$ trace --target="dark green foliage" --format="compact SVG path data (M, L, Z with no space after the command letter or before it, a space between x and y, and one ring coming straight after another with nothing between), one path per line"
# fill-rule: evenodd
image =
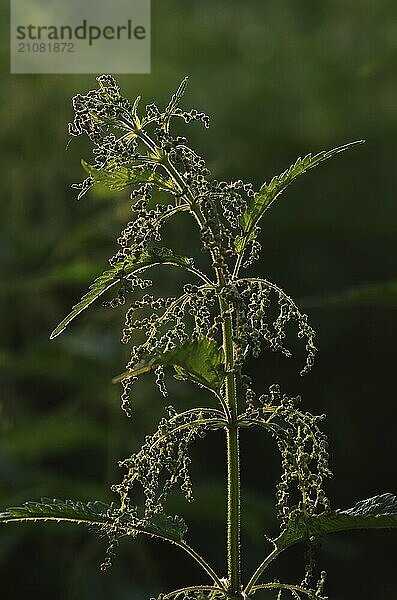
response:
M149 357L144 361L136 365L134 369L123 374L115 378L114 382L126 380L154 370L161 366L173 366L176 374L175 377L181 379L189 379L198 383L215 391L219 390L221 386L225 376L223 364L223 352L217 346L215 341L204 337L201 337L192 342L188 342L172 350L165 352L159 356L155 357Z
M279 175L273 177L269 183L264 183L257 194L250 200L247 207L241 216L240 221L244 236L236 238L236 247L238 252L242 252L249 242L254 241L258 235L260 231L258 224L265 212L270 208L273 203L295 179L320 163L348 149L355 144L362 143L362 140L343 145L329 151L323 151L315 155L309 154L302 158L298 158L295 163Z
M151 171L143 169L131 168L124 166L109 167L102 169L98 169L90 165L83 160L82 165L85 170L93 180L94 184L101 184L110 190L115 191L120 191L131 185L139 183L143 183L148 181L156 185L160 190L173 192L172 179L168 182Z
M85 504L81 502L42 498L41 502L27 502L19 507L10 507L5 513L0 513L0 522L5 523L31 521L43 521L70 522L78 524L99 527L102 531L111 534L114 529L121 531L128 535L136 535L140 533L158 537L177 542L181 542L186 532L186 526L180 517L171 518L164 515L154 516L149 520L131 511L120 519L119 513L110 506L98 501Z
M101 502L90 502L86 505L81 502L75 501L64 501L44 498L39 502L26 502L21 506L8 508L6 512L0 513L0 521L5 522L28 520L62 520L74 522L81 524L93 524L100 525L105 524L108 520L107 514L109 507Z
M303 540L309 541L311 536L320 537L329 533L358 529L383 528L393 528L397 527L397 498L390 493L386 493L369 499L360 501L351 509L331 511L313 518L306 516L301 516L289 523L287 528L276 542L277 546L280 550L287 548Z
M169 264L179 266L189 266L190 262L187 258L175 255L166 248L152 249L126 257L124 261L115 264L113 268L106 271L93 282L89 290L73 308L67 317L55 328L50 337L52 339L58 336L69 324L78 315L100 296L116 284L122 282L131 290L133 287L134 280L130 277L134 272L143 272L146 268L160 264Z

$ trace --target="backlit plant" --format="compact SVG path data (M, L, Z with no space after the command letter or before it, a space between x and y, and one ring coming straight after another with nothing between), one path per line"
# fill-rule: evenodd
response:
M314 416L300 408L300 398L288 398L275 383L263 394L246 373L246 363L268 349L290 356L289 338L293 329L307 351L301 375L308 373L315 359L314 331L294 301L276 284L264 278L245 276L243 271L260 257L260 221L272 204L298 176L358 142L298 159L292 166L256 191L250 183L212 180L205 162L171 126L175 120L200 121L208 128L208 116L195 110L185 111L179 105L187 84L185 78L164 110L151 103L140 113L139 97L132 103L122 96L112 76L100 76L98 89L73 97L75 116L69 127L71 136L87 135L93 145L93 165L82 161L88 177L77 185L80 199L96 183L113 190L130 189L132 216L118 238L119 249L109 261L111 267L95 280L84 297L50 335L56 338L74 318L104 293L113 290L113 296L104 303L112 307L127 305L121 341L132 348L125 371L115 379L122 384L121 408L130 416L131 387L139 377L152 372L161 394L167 396L165 370L173 369L175 377L205 388L212 399L208 407L188 407L181 413L168 405L155 433L146 437L141 450L119 463L125 472L121 482L111 488L118 498L110 507L100 502L45 500L11 508L0 514L1 522L46 521L69 521L97 528L111 540L102 568L109 566L119 538L144 534L170 542L188 554L202 569L205 580L174 591L164 591L157 600L246 599L266 590L278 600L312 598L325 600L325 572L315 573L313 552L320 539L327 533L349 529L397 526L397 499L389 493L359 502L350 510L332 510L323 485L329 476L327 439L318 426L324 416ZM168 495L178 487L189 501L194 500L189 471L189 451L192 443L218 429L224 430L227 450L227 571L219 573L186 541L187 529L182 517L166 514ZM276 505L281 530L275 539L267 538L271 551L244 582L241 569L239 429L259 427L272 436L281 455L282 475L276 490ZM188 213L198 228L202 249L209 259L208 273L196 266L193 260L161 245L162 226L181 211ZM267 578L267 568L280 554L301 541L307 546L307 564L300 582L278 581ZM193 279L172 297L163 297L155 287L152 295L143 291L154 285L145 273L157 265L182 269ZM143 492L144 501L139 507L134 499Z

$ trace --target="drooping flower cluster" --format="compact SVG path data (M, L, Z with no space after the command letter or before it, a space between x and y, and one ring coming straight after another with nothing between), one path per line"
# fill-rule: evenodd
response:
M306 314L302 314L294 302L286 293L273 283L257 278L249 278L236 281L236 287L239 293L238 319L236 325L235 343L238 357L237 364L243 365L249 353L255 358L259 357L265 343L274 351L279 351L289 358L291 354L284 341L287 336L287 327L289 323L295 321L298 329L298 338L305 338L307 355L305 367L300 371L302 375L308 372L312 367L317 350L314 344L315 331L308 323ZM270 315L278 305L278 314L272 319Z
M207 586L197 586L198 589L184 590L173 592L169 594L160 594L156 600L212 600L227 599L226 593L213 587Z
M132 341L132 337L143 339L142 343L135 342L131 349L130 359L126 366L127 372L131 371L132 376L123 380L124 388L122 398L122 406L129 415L129 396L132 383L136 380L134 373L141 363L151 357L156 358L181 346L188 340L192 341L203 337L214 339L219 336L222 319L212 319L212 308L216 302L215 289L207 285L198 286L186 284L182 295L178 297L156 297L151 294L147 294L132 302L126 313L122 342L126 344ZM163 395L168 395L164 383L164 375L162 367L157 365L155 369L157 384ZM149 315L142 318L137 318L137 313L146 310Z
M207 431L225 426L220 411L213 409L192 409L183 413L177 413L172 406L167 408L168 418L163 418L159 423L158 428L154 434L146 437L145 442L139 452L120 462L120 466L125 467L128 471L123 480L120 484L113 486L113 490L120 494L122 512L129 510L132 490L137 483L141 485L145 498L145 516L149 518L156 514L161 514L164 509L164 504L171 490L176 487L180 488L188 501L193 500L193 495L189 471L190 458L189 453L190 446L196 439L204 436Z
M311 517L329 511L329 502L324 491L324 479L333 476L328 466L328 444L325 434L318 428L318 423L324 419L324 415L316 416L299 409L300 397L292 398L281 394L279 385L271 385L268 394L262 395L256 404L251 393L247 397L247 410L244 416L249 423L262 426L269 430L275 438L281 454L282 462L282 473L281 480L277 487L277 504L278 514L282 527L286 527L290 521L302 515Z

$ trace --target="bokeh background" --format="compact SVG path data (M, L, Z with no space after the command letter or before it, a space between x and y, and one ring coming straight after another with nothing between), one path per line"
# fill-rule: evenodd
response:
M397 6L394 0L244 0L201 0L197 2L152 0L152 74L118 77L125 94L164 103L186 73L191 77L185 105L205 110L213 119L209 132L190 125L190 140L206 158L215 177L251 179L257 186L288 166L297 156L363 138L368 141L302 177L269 213L262 230L263 255L255 268L300 299L318 333L319 358L314 371L303 379L297 375L304 354L288 361L268 353L251 366L261 390L278 381L288 394L302 393L307 409L328 415L325 427L331 443L331 463L335 476L327 487L334 507L349 507L359 499L387 491L396 492L396 437L395 388L397 323L396 227L397 93ZM69 184L81 180L80 156L90 159L88 145L75 139L66 151L71 96L94 87L94 76L8 75L8 12L3 4L1 11L1 158L0 307L0 507L42 497L112 500L109 487L121 477L116 461L134 452L162 415L164 403L149 376L137 385L132 422L119 409L118 390L110 380L124 365L125 349L119 342L122 313L97 307L85 313L64 336L50 343L47 335L105 265L114 248L116 235L129 214L128 194L91 194L78 204ZM91 532L70 526L5 526L0 533L1 598L8 600L36 599L89 600L139 600L181 584L202 581L200 573L176 549L145 539L121 544L112 569L104 574L98 569L107 544ZM323 544L318 563L329 575L328 591L331 599L381 600L396 597L396 537L390 532L337 534ZM190 539L224 572L225 468L223 438L215 433L193 448L193 476L197 501L189 505L176 495L170 508L184 515L190 525ZM242 438L244 574L248 574L269 547L262 533L276 533L272 491L281 468L271 441L258 432ZM300 577L301 549L282 559L271 576ZM189 223L182 219L166 232L165 244L190 245ZM171 402L181 406L193 390L170 380ZM156 282L166 292L179 282L169 271Z

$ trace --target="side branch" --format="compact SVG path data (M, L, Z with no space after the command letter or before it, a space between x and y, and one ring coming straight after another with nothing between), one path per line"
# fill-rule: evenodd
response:
M212 568L203 558L200 554L199 554L191 547L183 541L177 541L176 544L178 546L182 549L194 559L209 576L213 581L219 588L224 590L225 588L221 580Z
M269 583L256 586L252 589L252 593L255 593L257 591L266 589L287 590L292 592L296 592L295 596L298 598L297 594L303 594L309 598L314 599L318 598L318 597L313 590L307 589L297 585L285 584L274 582L272 583Z
M255 571L251 577L246 587L244 591L248 596L253 590L254 592L254 587L256 583L262 574L273 560L283 551L276 547L275 547L273 551L265 558Z
M180 596L185 598L184 594L191 592L221 592L223 598L225 592L225 588L220 588L213 586L203 586L199 585L197 586L191 586L183 588L178 589L168 593L163 596L164 600L169 600L173 599L177 600Z

